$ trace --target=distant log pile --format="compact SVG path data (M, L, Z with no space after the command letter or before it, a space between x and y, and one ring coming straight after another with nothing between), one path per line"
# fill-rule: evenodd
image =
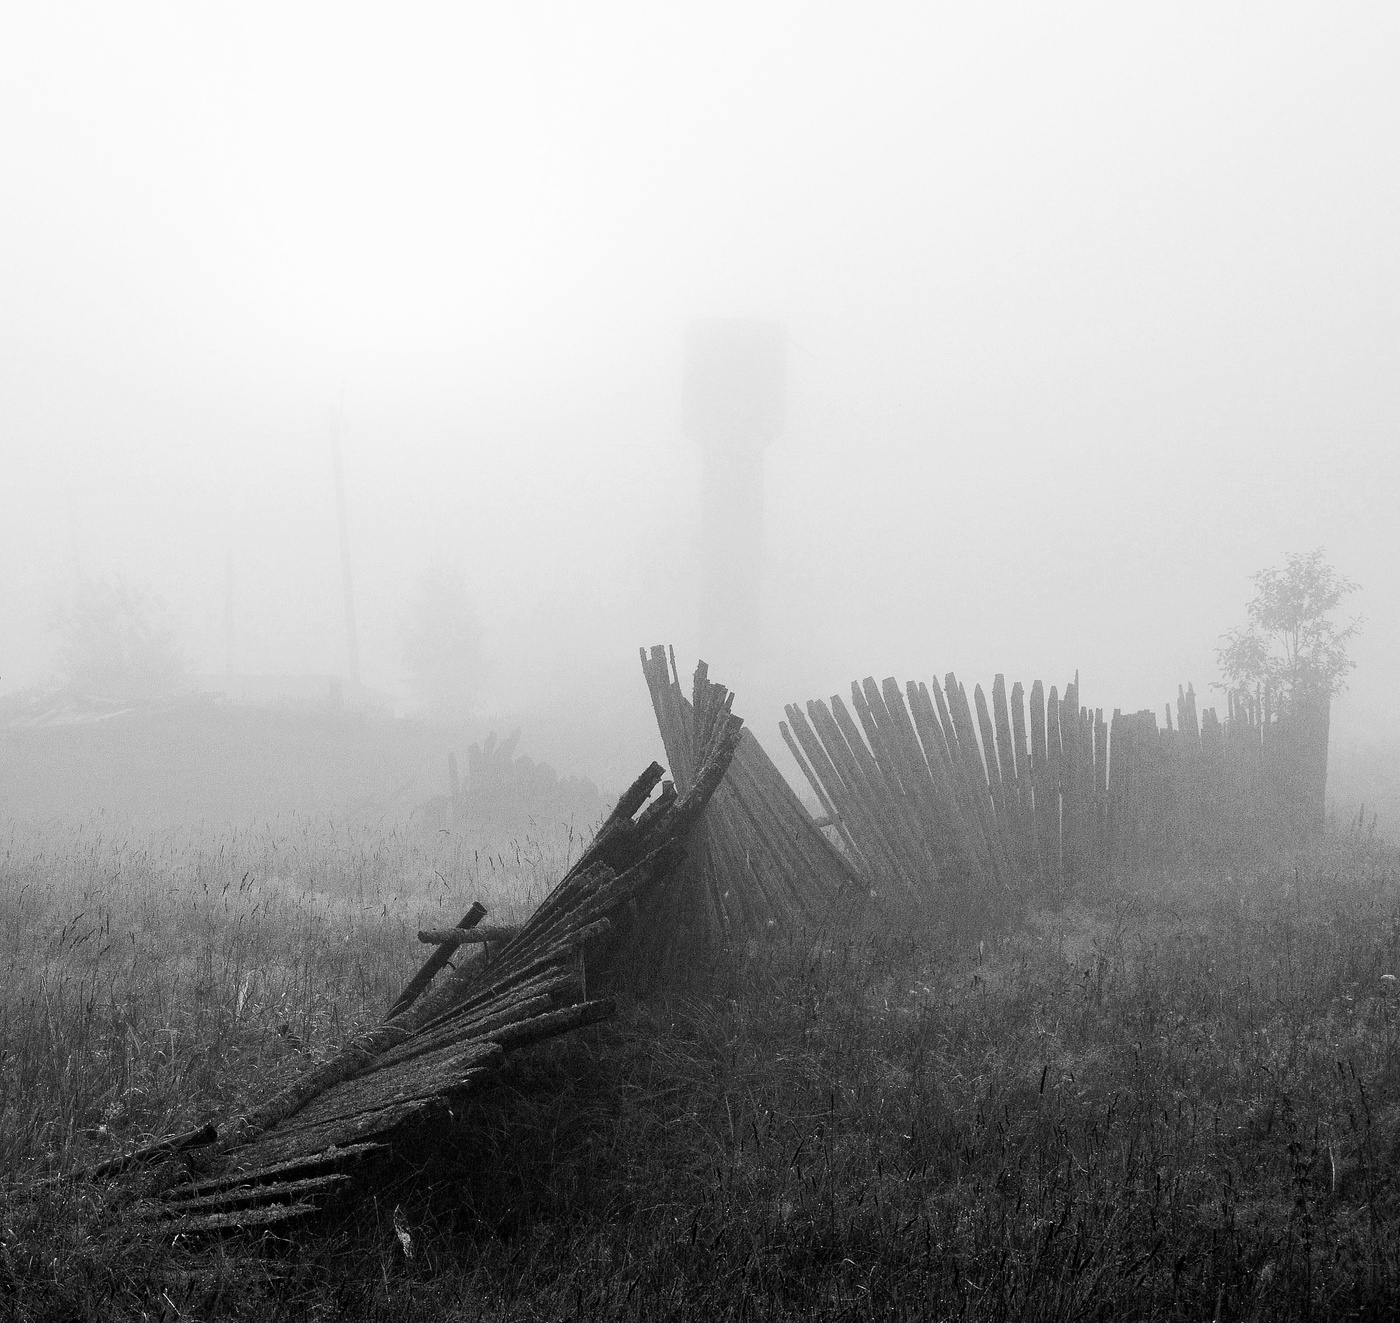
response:
M446 795L436 795L418 807L422 825L429 831L459 828L476 821L497 825L529 821L572 821L590 826L601 816L605 803L593 782L586 777L560 776L551 765L517 752L522 730L518 727L502 741L493 730L483 741L471 743L467 749L467 766L464 774L456 754L448 753Z
M852 682L850 709L839 696L786 707L782 736L853 862L870 880L919 888L952 904L965 900L969 884L981 898L1059 890L1116 864L1209 856L1279 838L1320 822L1326 763L1326 711L1283 719L1243 700L1233 700L1230 720L1222 724L1211 709L1198 722L1193 689L1179 691L1178 721L1161 732L1151 711L1104 720L1103 710L1080 705L1078 677L1061 693L1037 680L1029 692L996 676L990 706L979 684L972 701L951 671L942 684Z
M475 813L489 815L511 806L528 806L534 809L565 809L595 821L605 806L594 783L586 777L560 776L549 763L535 760L516 751L522 732L517 728L504 740L498 741L494 730L484 741L472 743L467 750L467 771L465 785L457 786L451 773L454 792L465 816Z
M610 990L650 982L726 943L814 914L852 874L851 865L829 844L731 708L734 697L699 665L689 702L667 675L664 653L658 648L644 665L676 782L662 782L662 767L653 763L626 792L581 857L523 926L481 927L486 910L474 903L456 927L418 934L436 948L380 1022L244 1116L221 1128L209 1125L102 1164L87 1174L100 1180L137 1172L141 1181L123 1220L168 1235L257 1227L311 1212L363 1179L367 1159L384 1156L399 1131L445 1114L489 1080L509 1052L605 1019L615 1010Z

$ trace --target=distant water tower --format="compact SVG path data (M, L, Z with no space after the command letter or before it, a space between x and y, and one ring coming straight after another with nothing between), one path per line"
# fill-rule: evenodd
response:
M740 678L758 654L763 518L763 449L783 432L785 415L786 332L781 324L763 320L719 319L693 322L687 327L683 379L683 428L704 454L701 537L700 655L720 669L720 675Z

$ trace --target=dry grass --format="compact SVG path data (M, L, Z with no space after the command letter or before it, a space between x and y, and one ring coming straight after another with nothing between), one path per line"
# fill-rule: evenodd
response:
M124 1255L84 1239L77 1195L60 1185L38 1201L11 1183L0 1263L19 1317L712 1318L914 1317L971 1319L1389 1317L1400 1282L1400 991L1400 869L1395 852L1364 836L1338 834L1279 870L1116 882L1065 906L971 937L950 938L932 918L882 903L715 970L706 984L627 1008L615 1022L523 1057L450 1135L430 1135L370 1201L282 1241L197 1253L178 1245ZM465 908L468 887L440 900L422 882L432 850L369 832L357 839L311 829L202 847L172 843L141 855L88 837L47 856L11 841L1 942L12 977L4 1015L6 1164L17 1173L102 1147L101 1124L130 1136L183 1124L292 1065L291 1034L313 1054L386 1003L410 966L417 918ZM109 906L110 920L69 922L87 888ZM117 855L132 861L115 894L92 889ZM538 886L556 876L540 854Z
M567 830L486 851L456 837L295 819L254 832L186 833L137 838L98 819L56 830L15 829L0 841L0 1057L0 1169L13 1174L62 1170L141 1140L188 1127L232 1108L309 1057L329 1052L391 1002L425 953L415 939L418 928L451 926L476 896L504 923L522 919L556 880L578 842Z

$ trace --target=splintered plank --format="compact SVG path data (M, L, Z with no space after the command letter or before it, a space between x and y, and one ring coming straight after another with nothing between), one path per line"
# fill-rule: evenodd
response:
M872 678L866 678L863 686L853 681L851 685L852 704L860 721L873 756L884 778L890 806L918 870L906 880L910 886L925 878L937 880L937 849L930 837L928 824L922 821L917 801L913 767L901 757L893 739L892 722Z
M820 699L807 702L807 714L823 748L838 770L855 806L851 821L863 824L862 830L870 847L866 857L878 858L881 880L892 882L907 874L908 866L903 858L896 834L887 820L883 809L881 782L872 760L868 768L877 774L873 781L827 704ZM858 734L855 739L860 750L870 759ZM833 704L839 704L839 698L833 697Z
M270 1181L280 1181L325 1166L341 1167L359 1162L373 1153L387 1152L387 1144L366 1142L342 1147L334 1147L299 1158L267 1166L247 1168L235 1167L217 1176L198 1180L178 1186L172 1193L193 1196L209 1194L235 1186L251 1186Z
M981 819L991 852L996 880L1003 887L1009 886L1011 877L1004 837L999 827L988 777L988 762L979 746L973 718L964 687L950 671L945 677L944 687L951 716L976 811Z
M816 797L824 815L824 825L830 825L836 829L853 859L860 860L861 854L842 815L836 808L826 788L816 774L793 734L790 722L785 720L779 723L780 733L790 753Z
M894 740L911 770L918 802L923 809L941 874L956 868L960 854L956 840L955 809L947 788L923 748L904 694L892 676L883 681L881 693L885 710L889 717Z
M1057 887L1062 885L1064 880L1063 831L1061 794L1063 765L1060 721L1061 705L1056 687L1051 685L1046 704L1046 768L1045 781L1047 794L1046 815L1046 856L1050 881Z
M1011 809L1008 803L998 760L998 752L992 723L982 686L978 684L973 687L978 726L984 750L989 792L992 801L998 838L1007 862L1007 879L1012 880L1015 874L1013 841L1014 837L1011 820Z
M488 1043L463 1047L455 1044L395 1069L371 1071L333 1086L297 1112L285 1124L304 1126L350 1116L452 1091L458 1086L458 1081L471 1077L479 1070L499 1063L503 1051L498 1044Z
M238 1231L263 1227L301 1218L320 1211L320 1205L307 1201L297 1201L292 1203L261 1206L230 1212L222 1212L184 1218L161 1224L161 1235L166 1236L193 1235L224 1231Z
M831 714L852 756L864 775L874 812L880 817L899 865L895 878L905 885L910 885L922 875L924 864L922 854L909 831L903 814L902 792L897 782L890 783L862 736L840 696L833 695L830 702ZM852 692L858 689L853 681Z
M999 673L993 678L992 703L997 753L1003 797L1006 803L1013 855L1018 871L1023 871L1022 863L1024 851L1021 800L1022 789L1017 773L1018 761L1014 743L1004 675Z
M1038 880L1043 887L1049 882L1051 875L1051 840L1052 834L1050 808L1051 794L1047 756L1046 705L1042 680L1035 680L1031 688L1029 708L1031 753L1031 775L1034 804L1036 864Z
M794 703L785 709L792 731L811 764L814 774L826 789L867 876L871 878L886 876L893 867L891 858L863 799L861 786L843 760L842 753L816 721L817 703L810 702L806 714Z
M930 756L930 766L937 765L940 781L956 827L956 840L961 856L980 884L986 884L995 877L995 865L981 819L975 810L965 772L960 763L957 741L936 682L931 688L923 682L909 681L906 686L910 707L921 739Z
M315 1124L281 1126L246 1144L240 1149L240 1156L265 1164L289 1161L319 1153L332 1146L340 1147L391 1134L401 1126L420 1118L431 1110L437 1099L416 1099L379 1109Z
M181 1198L183 1187L172 1190L158 1207L159 1215L172 1217L189 1214L208 1213L271 1205L340 1192L352 1178L344 1172L332 1172L323 1175L282 1182L238 1186L208 1194Z
M1010 707L1015 775L1017 784L1021 835L1021 865L1028 879L1035 879L1038 874L1034 812L1034 793L1028 749L1024 689L1018 680L1013 686L1010 695Z

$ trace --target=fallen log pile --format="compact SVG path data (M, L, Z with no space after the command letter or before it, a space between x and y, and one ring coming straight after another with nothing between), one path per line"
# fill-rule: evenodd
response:
M437 978L486 913L475 904L456 929L428 935L445 938L382 1021L252 1111L220 1129L212 1125L101 1165L88 1173L101 1180L143 1169L122 1217L170 1235L260 1226L311 1212L352 1185L366 1158L382 1153L397 1131L439 1116L488 1080L509 1052L611 1016L615 1002L605 993L631 975L632 938L685 858L686 842L729 768L740 739L742 721L730 713L727 691L707 683L695 732L695 762L684 793L662 782L663 770L654 762L630 787L575 865L518 931L497 929L456 968Z
M817 913L854 870L824 836L732 709L733 695L698 666L690 701L681 694L661 648L643 662L675 783L654 762L630 787L577 862L523 925L483 927L486 909L474 903L456 927L419 933L435 949L379 1023L245 1115L220 1128L211 1124L102 1164L87 1173L95 1179L126 1178L115 1202L125 1224L171 1236L258 1227L310 1213L357 1186L401 1131L443 1115L489 1080L510 1052L605 1019L615 1011L610 991L650 984L688 960L715 954L724 945ZM453 953L468 952L451 970Z

